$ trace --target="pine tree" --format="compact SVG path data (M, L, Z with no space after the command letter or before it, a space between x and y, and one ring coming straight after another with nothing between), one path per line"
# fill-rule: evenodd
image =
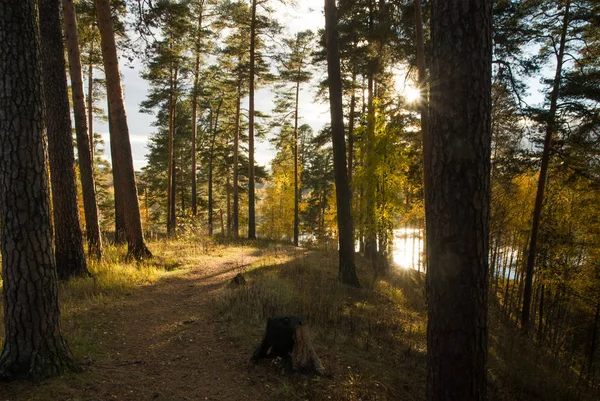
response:
M492 1L432 1L432 56L430 86L432 90L430 96L430 129L425 154L430 174L427 189L426 210L428 266L426 282L428 297L428 363L427 400L486 400L488 242L490 151L491 141L490 109L491 105Z
M111 155L113 159L113 167L116 204L122 209L128 245L128 254L137 259L151 257L151 253L146 246L143 235L131 151L131 145L129 139L129 133L123 99L118 60L109 0L95 0L98 22L102 44L102 51L106 78L111 140Z
M93 169L92 145L88 131L88 123L86 114L82 73L82 68L76 17L73 0L63 0L63 9L67 48L69 60L69 65L77 143L77 151L84 206L86 229L86 234L88 245L88 254L99 260L102 258L102 246L96 198L96 185L94 180Z
M3 276L5 339L0 357L0 380L24 378L38 380L61 374L66 371L80 371L61 334L55 259L53 250L49 195L45 148L41 60L36 11L34 1L27 0L16 2L8 0L1 0L0 5L2 20L0 27L0 130L0 184L3 189L0 193L2 232L2 266Z
M60 0L41 0L38 4L40 16L40 29L43 83L48 141L48 147L52 192L55 239L55 252L59 279L66 280L73 276L88 275L84 250L77 203L77 192L75 180L75 166L68 98L65 61L60 19Z
M342 88L337 27L337 20L335 0L325 0L325 7L327 58L332 137L334 160L334 171L335 175L339 248L339 280L346 285L359 286L354 259L353 229L350 204L351 198L347 173L342 100Z
M284 113L284 117L292 113L294 122L293 129L293 142L292 147L293 151L294 171L294 210L293 233L293 244L298 247L299 235L299 206L301 193L299 187L299 170L298 137L299 115L298 113L301 84L308 82L312 75L308 69L312 47L313 33L310 31L297 32L295 38L291 38L284 41L286 48L286 53L279 58L280 66L280 78L283 82L293 84L293 91L290 91L286 84L280 85L279 92L279 101L276 106L278 113Z

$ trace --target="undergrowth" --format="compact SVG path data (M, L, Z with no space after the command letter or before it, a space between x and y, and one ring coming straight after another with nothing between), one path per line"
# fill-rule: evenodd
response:
M106 312L127 297L134 296L137 289L195 267L215 263L224 255L238 255L231 271L244 273L248 284L236 287L224 285L214 300L215 320L229 342L249 356L262 337L267 317L293 315L301 317L311 333L315 348L325 367L328 376L314 377L298 375L284 376L277 364L262 363L247 374L270 378L266 383L272 400L318 399L333 400L424 400L426 380L426 304L424 292L424 276L412 270L393 270L384 277L374 277L368 264L358 256L358 274L363 287L358 289L340 285L337 279L337 251L306 250L268 241L236 241L231 243L218 239L190 237L184 239L155 241L149 244L155 256L146 262L125 260L126 247L106 247L104 260L87 264L93 277L77 278L59 284L62 319L66 323L70 345L78 358L99 356L106 351L93 330L95 326L94 314ZM577 374L521 337L515 328L505 322L493 303L490 307L490 325L488 371L489 383L488 399L492 401L516 400L589 401L599 398L579 382ZM3 319L0 319L0 344L4 334Z
M248 285L224 289L215 302L220 319L227 325L232 340L241 346L251 347L260 341L267 317L290 315L300 316L308 326L318 354L334 380L314 379L310 385L306 385L306 378L286 379L279 388L273 390L272 400L282 399L282 394L295 394L289 399L338 399L343 400L376 399L421 399L424 392L425 360L425 305L422 291L418 289L421 278L414 272L403 271L375 281L368 267L361 265L359 272L364 288L356 289L341 285L337 280L337 256L335 252L301 251L287 246L278 252L270 253L257 265L249 267L246 273Z
M424 400L426 380L426 306L424 292L424 277L411 270L395 270L383 278L374 278L368 265L359 258L359 276L364 288L356 289L340 285L337 280L337 252L310 251L304 252L289 247L263 260L260 265L249 268L246 275L247 284L239 287L226 286L216 301L216 309L231 335L231 340L242 346L259 344L268 317L287 315L298 315L309 325L317 350L326 368L334 377L333 381L317 380L307 386L305 378L287 378L272 393L272 399L333 399L346 400L385 399ZM490 306L490 325L488 371L489 382L488 399L496 401L512 400L585 401L598 400L598 395L581 383L576 373L549 357L521 336L517 329L504 323L495 304ZM269 364L263 364L256 369L273 370Z

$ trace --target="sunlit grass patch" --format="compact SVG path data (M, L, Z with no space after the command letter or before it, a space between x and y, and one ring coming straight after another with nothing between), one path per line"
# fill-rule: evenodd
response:
M337 375L335 389L328 389L334 399L385 399L395 393L394 382L403 375L412 377L418 371L423 377L403 391L413 397L424 387L424 372L425 326L423 319L424 301L419 291L406 293L391 281L372 281L372 272L363 268L359 269L360 278L367 288L357 289L341 285L337 279L337 252L309 251L291 247L278 248L274 245L246 274L247 284L239 287L224 287L216 301L216 309L219 316L225 323L231 340L247 345L259 341L267 317L286 315L299 315L309 326L318 352L323 354L325 367ZM309 389L299 380L290 380L273 391L273 395L295 392L295 397L323 399L324 384L315 384ZM420 303L422 307L417 311L410 310L408 305ZM421 297L420 301L407 299L414 296Z

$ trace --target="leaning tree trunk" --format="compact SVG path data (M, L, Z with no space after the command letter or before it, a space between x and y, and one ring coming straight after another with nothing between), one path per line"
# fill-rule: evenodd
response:
M431 91L429 140L425 152L430 173L426 206L427 216L426 223L429 266L426 279L428 299L428 363L427 400L463 401L486 400L486 385L488 274L491 130L491 66L492 0L433 0L432 5L432 39L433 49L430 82L435 89Z
M557 57L557 62L552 91L550 97L550 107L547 120L543 151L533 214L532 226L525 275L525 284L521 320L521 327L524 332L529 331L530 326L529 322L531 305L532 288L535 260L537 252L537 240L540 222L550 157L550 151L552 144L552 138L556 129L556 116L559 90L561 83L561 76L566 43L566 35L570 17L569 13L570 1L567 1L565 7L560 42Z
M249 154L248 175L248 239L256 239L255 206L255 194L254 171L254 132L255 110L255 63L256 29L257 21L256 16L257 0L252 0L251 16L250 53L249 78L249 145L248 150Z
M39 24L41 47L42 71L48 141L48 150L52 192L56 258L58 278L64 280L74 276L88 275L82 237L77 199L77 189L75 179L75 166L66 76L66 70L60 18L60 0L38 0L38 10L40 15Z
M120 204L123 209L124 224L128 243L128 255L137 259L141 259L152 256L145 243L143 236L139 204L137 194L129 134L123 98L115 40L109 0L95 0L98 23L101 38L103 62L105 71L109 109L109 117L111 121L110 139L114 146L114 153L111 153L114 175L117 178L114 183L115 192L119 192L121 200Z
M358 287L360 286L356 271L354 259L354 245L353 224L351 212L351 197L347 172L346 157L346 150L343 120L342 88L338 34L337 29L337 15L335 0L325 0L326 39L327 49L327 60L330 106L332 139L333 147L335 184L336 188L337 216L339 247L339 279L342 283Z
M102 244L98 216L98 210L96 200L96 196L90 140L87 123L84 94L82 68L76 19L73 0L62 0L68 54L76 132L78 156L86 225L86 233L88 245L88 253L99 261L102 257Z
M4 300L4 314L5 338L0 356L0 380L20 378L39 380L60 374L67 370L75 371L79 370L61 334L54 253L52 246L52 232L50 216L48 181L45 165L45 148L39 44L37 21L33 0L0 0L0 13L2 20L0 27L0 188L0 209L2 225L2 269Z

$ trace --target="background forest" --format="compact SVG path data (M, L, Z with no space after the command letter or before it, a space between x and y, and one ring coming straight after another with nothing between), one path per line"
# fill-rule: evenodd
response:
M119 262L120 245L127 244L128 263L163 263L169 244L191 243L209 253L222 246L237 247L259 243L274 251L277 277L255 278L257 286L220 295L216 308L231 320L226 328L239 331L237 342L252 337L240 326L249 321L258 325L272 313L295 313L311 317L319 344L353 327L357 347L366 352L398 340L395 357L422 367L425 337L423 281L427 271L425 206L427 174L423 162L427 139L429 98L437 83L429 81L432 58L431 3L399 0L337 0L337 11L345 141L345 168L350 193L336 194L334 147L335 128L301 112L305 104L318 104L327 113L330 100L325 29L291 31L284 10L308 6L321 10L323 1L301 3L281 0L64 0L55 28L64 30L56 44L51 18L40 18L41 60L47 120L74 122L74 135L53 136L53 123L48 123L48 147L58 278L64 280L91 273L99 278L99 268ZM497 0L493 2L489 243L490 399L596 399L600 383L600 0ZM339 249L338 198L349 201L359 278L340 281L377 293L361 301L330 285L322 272L313 287L303 277L307 262L319 265L320 256L295 253L313 250L332 266L330 255ZM145 163L135 172L124 106L119 63L139 69L148 89L138 111L152 117L154 126L147 134ZM60 103L54 76L63 75L71 106ZM399 395L376 388L369 383L355 398ZM57 14L58 1L39 0L39 13ZM328 392L304 393L296 382L289 392L320 397ZM393 311L409 306L413 311L397 321ZM111 134L101 136L96 127L108 124ZM418 398L419 385L402 393ZM396 329L409 338L400 341L391 334ZM298 305L284 293L304 296ZM68 63L52 64L59 53ZM405 296L409 284L419 289ZM269 165L257 164L258 153ZM343 400L349 393L334 393Z

